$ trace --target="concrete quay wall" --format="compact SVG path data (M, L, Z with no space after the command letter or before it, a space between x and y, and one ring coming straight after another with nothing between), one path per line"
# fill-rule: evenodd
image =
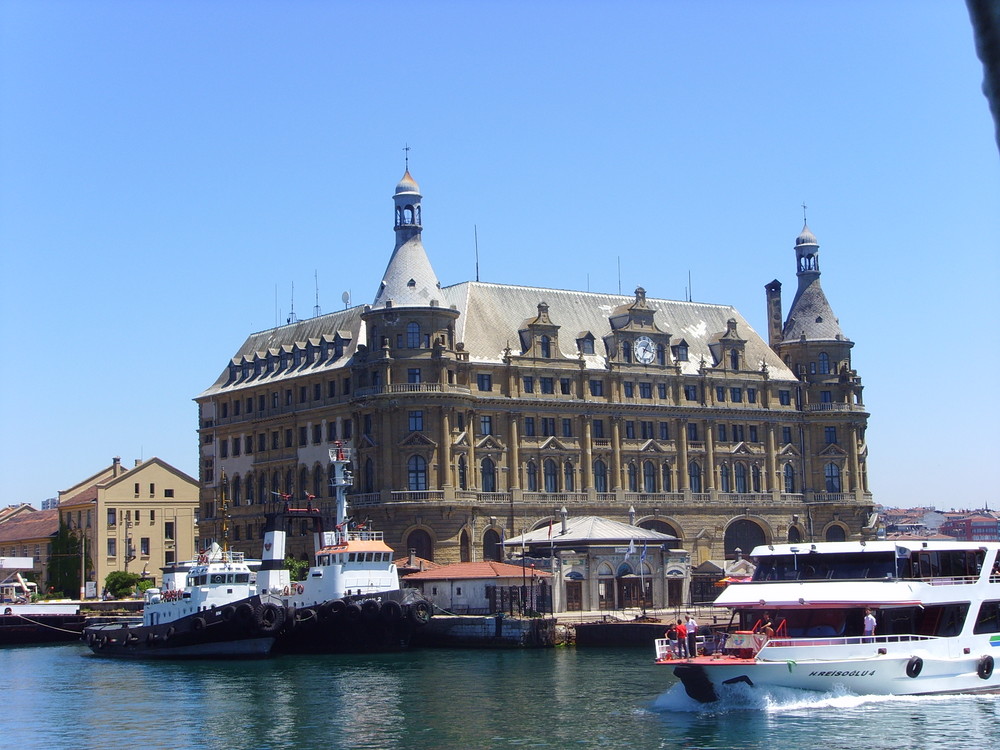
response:
M524 648L553 647L556 641L556 623L553 619L482 616L459 616L435 615L427 625L417 629L411 642L413 646L426 647L509 648Z

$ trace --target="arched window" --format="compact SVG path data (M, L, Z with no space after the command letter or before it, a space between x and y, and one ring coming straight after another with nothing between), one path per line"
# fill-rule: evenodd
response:
M820 374L829 374L830 370L830 364L829 355L825 352L821 352L818 357L819 363L819 370Z
M463 529L460 535L460 562L471 562L471 547L469 535L467 530Z
M720 490L723 492L731 492L730 471L728 464L724 463L720 465Z
M662 492L672 492L672 475L671 466L665 463L662 467Z
M248 506L254 504L255 496L255 479L253 473L247 475L246 488L246 500Z
M784 477L784 493L795 493L796 489L795 488L796 484L795 477L795 469L791 463L786 463L783 471Z
M802 537L800 529L797 526L791 525L788 530L788 542L792 544L801 543Z
M652 461L646 461L643 465L643 480L644 492L649 493L656 493L656 468Z
M538 492L538 468L534 461L529 461L526 467L527 490L531 492Z
M315 498L319 498L323 496L323 481L324 477L322 469L320 466L315 466L313 473L313 479L312 494Z
M407 462L408 472L408 489L411 491L427 491L427 466L426 461L421 455L412 455Z
M335 477L335 465L330 463L327 473L327 490L326 495L329 497L334 497L335 493L334 483Z
M752 521L742 519L733 522L726 530L724 541L725 558L730 559L735 558L735 551L738 547L747 558L755 547L765 544L766 540L763 529L757 524Z
M751 478L752 492L757 493L761 492L761 471L759 466L753 465L751 468Z
M414 322L407 323L407 335L406 337L407 347L412 349L420 347L420 327L418 323Z
M371 493L375 491L374 486L374 465L371 458L367 458L364 465L364 491L367 493Z
M500 535L493 529L491 528L486 530L483 536L483 560L502 561L504 556Z
M676 540L671 540L665 543L668 548L681 548L681 544L679 531L669 523L655 519L652 519L641 522L639 525L640 527L666 534L676 537Z
M294 492L294 469L288 469L285 473L285 477L284 490L286 495L293 496Z
M824 470L826 492L835 493L841 492L841 476L840 467L834 463L827 463Z
M429 533L422 529L417 529L412 531L407 535L406 542L406 547L408 551L413 550L416 556L428 560L433 560L434 552L433 542Z
M235 507L241 505L242 501L242 485L240 476L238 474L233 477L231 493L232 497L232 503Z
M846 540L845 528L837 524L834 524L827 528L825 536L827 542L841 542Z
M554 493L558 492L558 472L556 462L551 459L546 459L543 463L543 471L545 492L550 493Z
M601 460L599 459L594 462L594 484L596 492L601 493L605 493L608 491L607 472L607 465Z
M638 469L636 465L630 462L627 467L627 482L629 491L634 492L638 492Z
M403 222L408 225L413 224L414 210L412 205L406 205L403 210Z
M267 487L267 478L266 474L262 472L258 477L258 502L265 504L271 499L268 494Z
M540 357L545 358L551 358L551 339L547 335L543 335L540 339Z
M695 461L691 461L688 466L689 482L691 491L698 493L702 492L702 474L700 465Z
M735 490L738 493L748 493L747 470L746 463L738 462L734 466Z
M298 490L299 496L303 497L308 493L309 473L307 467L301 467L299 472L298 485Z
M567 461L564 465L564 479L563 488L565 492L573 492L575 488L574 469L572 462Z
M468 489L468 479L467 462L464 455L459 457L458 462L458 480L459 488L463 490Z
M497 492L496 467L494 462L490 457L486 457L481 461L482 481L482 488L484 492Z

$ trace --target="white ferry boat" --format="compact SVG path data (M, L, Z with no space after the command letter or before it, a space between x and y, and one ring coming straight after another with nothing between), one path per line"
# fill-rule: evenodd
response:
M247 561L242 553L221 548L214 544L197 559L164 569L163 588L150 588L145 593L142 625L104 624L85 627L83 638L93 652L101 656L150 659L169 658L261 657L269 654L280 631L286 623L286 611L282 602L257 595L253 567L260 565L260 561Z
M349 451L339 443L330 452L337 506L334 531L324 531L322 511L315 508L284 508L267 515L262 566L257 580L260 595L274 598L287 607L292 622L280 636L276 650L311 653L323 652L387 650L407 645L414 628L427 623L432 615L432 605L416 589L401 589L391 547L384 541L382 533L353 523L347 516L346 488L352 484ZM297 521L311 524L314 540L314 561L304 581L292 581L284 565L286 525Z
M1000 649L1000 543L907 540L901 541L849 542L759 546L751 554L758 566L750 582L729 584L714 605L732 609L735 628L714 653L687 659L673 658L668 639L656 641L656 663L673 668L689 696L701 702L713 702L725 694L726 686L740 683L758 688L781 687L825 691L841 686L856 694L904 695L1000 692L1000 672L993 669Z

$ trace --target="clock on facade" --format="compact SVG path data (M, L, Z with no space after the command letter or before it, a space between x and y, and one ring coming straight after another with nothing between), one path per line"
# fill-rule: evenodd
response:
M652 363L655 357L655 346L652 340L646 336L641 336L635 341L634 348L635 357L637 361L643 364L648 364Z

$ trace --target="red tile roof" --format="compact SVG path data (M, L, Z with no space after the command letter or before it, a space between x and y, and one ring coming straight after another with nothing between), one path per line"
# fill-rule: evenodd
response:
M531 569L525 569L521 566L492 561L458 563L441 566L433 570L426 570L404 576L404 580L457 580L503 578L519 578L526 574L531 576ZM537 577L550 577L551 573L536 569L533 574Z
M59 528L59 511L54 509L31 513L13 518L0 525L0 544L40 539L55 535Z

